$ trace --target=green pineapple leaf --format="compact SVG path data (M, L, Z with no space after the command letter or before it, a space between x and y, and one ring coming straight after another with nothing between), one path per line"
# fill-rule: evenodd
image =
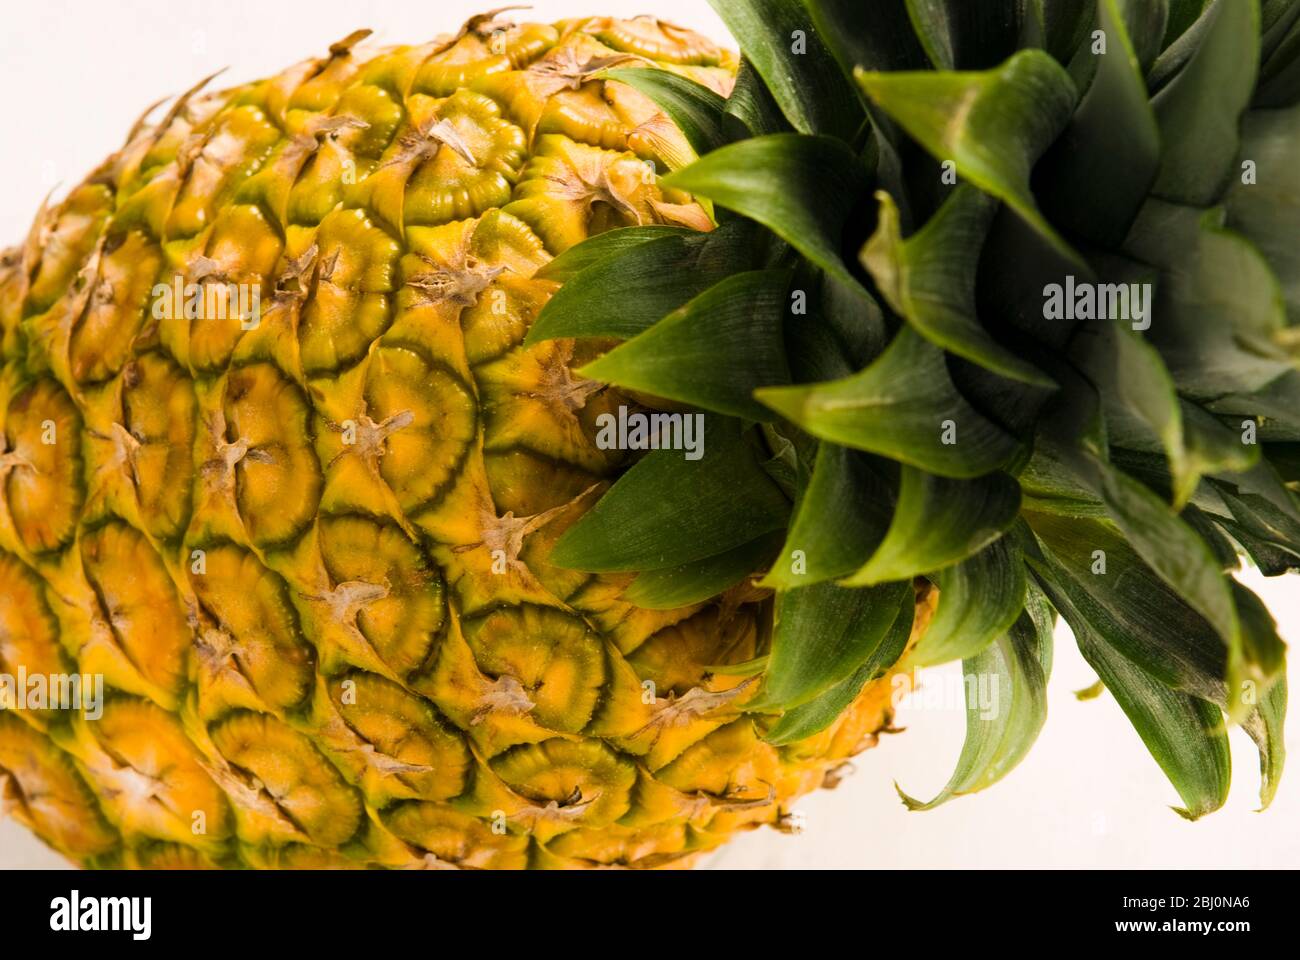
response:
M896 495L889 477L882 470L888 463L825 441L819 447L810 482L800 498L783 548L761 584L774 589L790 589L844 576L861 565L879 545L889 525Z
M959 186L925 226L906 240L901 237L898 208L888 193L877 192L881 212L876 232L863 248L859 257L889 305L931 342L1003 376L1050 388L1056 386L1052 380L1028 362L997 343L977 320L975 282L982 243L998 207L996 200L967 185Z
M1291 107L1300 103L1300 12L1293 8L1280 17L1265 40L1263 51L1265 59L1261 68L1259 85L1253 103L1255 107L1266 109Z
M1200 698L1172 689L1152 676L1099 636L1089 625L1086 617L1071 616L1068 607L1060 610L1071 623L1081 653L1114 696L1146 746L1182 798L1185 808L1174 808L1183 817L1194 820L1221 807L1226 799L1230 778L1230 756L1226 730L1219 707Z
M699 460L686 459L686 450L654 449L626 472L582 518L559 538L549 561L558 566L594 572L651 570L677 566L706 559L786 527L790 502L762 467L740 424L733 419L709 415L703 419L703 454Z
M1076 632L1091 631L1162 685L1226 707L1226 646L1213 627L1137 555L1136 551L1108 523L1041 514L1025 514L1044 551L1041 556L1028 555L1028 564L1045 588L1049 599Z
M1209 22L1193 55L1152 101L1163 143L1177 149L1164 149L1154 191L1155 195L1171 202L1205 207L1219 200L1238 155L1240 121L1252 98L1259 65L1259 0L1216 0L1204 15Z
M1200 473L1188 454L1181 407L1174 383L1157 350L1124 322L1115 318L1086 323L1075 342L1074 358L1078 367L1090 380L1100 395L1108 430L1118 445L1131 445L1136 442L1157 443L1166 455L1173 482L1173 504L1178 508L1187 502L1200 480Z
M1163 40L1163 46L1168 47L1184 36L1191 27L1201 18L1203 13L1214 0L1164 0L1168 10L1166 31Z
M858 71L856 78L868 95L939 161L952 161L958 174L985 192L1003 201L1066 257L1086 272L1087 266L1041 213L1029 187L1033 165L1067 127L1078 95L1068 74L1052 57L1037 49L1018 52L998 68L982 72L942 73L886 73Z
M713 556L677 566L641 572L623 593L623 599L645 609L675 609L708 600L740 582L768 562L783 540L777 531Z
M913 598L911 582L896 582L865 589L851 589L824 582L781 592L777 599L771 650L763 692L746 709L757 711L787 710L807 702L855 674L886 639L905 599Z
M602 256L566 282L547 302L525 338L526 345L560 337L635 337L721 280L740 271L753 268L755 258L748 239L752 225L735 220L711 232L657 235L644 244L629 246L619 242L610 255ZM571 249L579 250L602 239L600 235Z
M846 586L863 586L935 572L974 555L998 538L1015 520L1020 506L1020 490L1015 481L1004 473L996 472L970 479L943 478L904 464L901 471L899 496L892 520L882 542L866 563L841 581Z
M1090 40L1083 53L1097 61L1096 74L1062 134L1035 170L1035 185L1043 210L1056 223L1093 242L1110 246L1121 243L1144 201L1160 167L1160 133L1149 101L1137 56L1130 41L1117 0L1098 0L1099 27L1106 52L1093 54Z
M759 400L818 438L886 456L943 476L974 477L1004 467L1019 450L1017 441L974 409L956 390L944 364L944 352L905 326L882 355L858 374L829 383L760 389L756 394Z
M1215 629L1226 647L1227 662L1225 676L1228 693L1227 707L1231 719L1239 721L1250 712L1250 705L1243 702L1239 694L1242 680L1260 673L1262 664L1248 662L1230 579L1223 574L1217 559L1204 540L1143 484L1108 465L1096 461L1094 481L1115 522L1137 554Z
M1160 352L1180 394L1194 400L1217 398L1230 393L1252 393L1294 368L1295 361L1286 345L1286 311L1280 288L1265 259L1249 241L1223 227L1223 210L1206 211L1150 199L1145 206L1125 243L1127 253L1161 269L1154 315L1147 336Z
M1294 496L1269 465L1262 463L1253 469L1227 478L1215 478L1210 482L1213 492L1229 512L1232 525L1229 531L1235 538L1240 534L1291 556L1300 556L1300 510ZM1300 566L1300 563L1287 563L1288 567Z
M1292 325L1300 322L1300 247L1296 235L1300 212L1300 106L1284 110L1259 110L1248 112L1243 121L1240 161L1254 163L1253 182L1246 183L1246 169L1240 169L1225 199L1228 228L1248 238L1265 258L1279 282Z
M1012 54L1018 44L1020 33L1020 0L987 0L974 4L960 0L905 0L916 33L932 64L938 71L977 70L994 65Z
M790 132L792 128L756 70L753 63L748 56L742 56L731 95L727 99L724 114L724 122L728 130L737 140L745 137Z
M1084 43L1089 29L1095 22L1093 3L1076 0L1026 0L1021 17L1020 36L1022 46L1036 46L1046 50L1063 65L1069 66L1071 60Z
M577 276L604 259L617 257L657 240L669 237L700 237L699 233L688 228L668 225L649 225L642 227L626 227L609 230L591 237L569 248L543 266L533 276L563 284Z
M899 612L882 640L853 674L808 701L785 712L780 719L764 736L764 740L776 746L795 742L813 736L828 727L855 701L865 685L893 666L905 649L910 636L915 616L915 604L912 594L904 594Z
M976 656L998 637L1008 631L1024 609L1027 585L1026 572L1021 551L1013 537L1002 536L987 547L960 563L948 567L938 574L939 602L934 618L914 648L907 653L902 664L906 667L927 667Z
M845 74L850 76L854 68L859 66L874 70L918 70L927 67L927 55L913 28L906 0L878 0L872 3L862 3L855 0L807 0L815 27L835 56Z
M1261 777L1260 796L1261 810L1269 808L1276 793L1284 767L1286 757L1284 726L1288 695L1287 679L1283 676L1269 690L1260 703L1257 709L1242 726L1255 743L1259 752Z
M841 258L839 240L856 198L864 193L868 183L864 167L843 142L826 137L774 134L730 144L663 178L662 185L696 194L763 224L834 278L850 286L858 283Z
M783 325L788 312L790 272L768 270L732 274L640 334L579 370L582 376L694 405L710 411L758 420L772 419L771 412L752 398L753 390L789 382L790 376L783 341Z
M789 122L800 133L829 135L846 141L852 139L863 122L863 114L852 86L838 67L812 23L807 9L797 0L710 0L710 5L739 42Z
M1125 23L1125 27L1138 59L1143 77L1148 76L1153 65L1165 46L1164 39L1170 16L1170 0L1122 0L1120 7Z
M952 798L985 789L1005 777L1027 755L1047 718L1046 686L1052 660L1052 637L1050 616L1039 600L1031 600L1031 607L1022 612L1010 629L979 653L963 662L966 694L967 733L954 773L946 785L932 800L921 802L898 790L909 811L932 810Z

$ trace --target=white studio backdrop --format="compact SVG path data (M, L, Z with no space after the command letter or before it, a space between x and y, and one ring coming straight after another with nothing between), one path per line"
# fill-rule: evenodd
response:
M1232 732L1235 772L1232 795L1223 811L1192 824L1170 811L1179 800L1110 695L1082 703L1072 693L1095 682L1063 625L1058 632L1047 725L1029 757L1001 783L976 796L959 798L932 812L910 813L899 803L894 782L916 797L932 797L948 779L965 734L961 700L937 695L960 681L958 664L923 674L925 689L904 703L896 723L908 729L856 759L857 774L800 802L807 827L797 836L762 830L742 836L708 861L714 867L965 868L1050 867L1300 867L1300 770L1288 772L1269 812L1257 813L1258 766L1254 746L1239 729ZM144 107L225 66L222 84L256 79L312 55L361 26L374 29L372 43L416 43L456 29L465 18L507 0L361 3L326 0L200 2L196 0L120 0L112 4L43 0L7 6L0 38L0 89L8 90L0 166L0 248L22 241L43 196L53 189L59 198L117 146ZM592 14L653 14L729 43L727 31L703 0L539 0L517 17L547 21ZM1242 579L1269 604L1287 641L1300 642L1300 578L1266 580L1251 571ZM0 868L59 867L63 862L11 820L0 817Z

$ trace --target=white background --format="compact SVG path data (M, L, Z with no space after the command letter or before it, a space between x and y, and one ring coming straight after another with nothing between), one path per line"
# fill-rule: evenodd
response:
M823 791L801 802L808 828L799 837L768 830L747 834L712 858L712 865L730 867L1293 867L1300 866L1300 769L1289 772L1269 812L1256 814L1257 762L1252 743L1239 730L1232 733L1236 774L1231 798L1222 812L1188 824L1167 808L1179 801L1111 697L1080 703L1071 694L1095 681L1062 627L1049 694L1049 722L1032 753L1006 780L980 795L958 799L933 812L908 814L896 797L894 780L915 797L931 797L944 784L959 752L965 727L961 703L904 708L897 722L908 729L857 759L858 773L833 792ZM490 5L454 0L361 3L320 0L204 3L118 0L112 3L37 0L6 4L0 39L0 89L5 90L0 157L0 247L21 241L44 193L73 185L121 142L136 116L153 100L180 92L217 68L230 67L222 82L236 83L272 73L298 60L323 54L329 44L361 26L372 27L380 43L417 43L456 29L464 19ZM631 16L649 11L729 43L727 32L702 0L543 0L516 17L539 20L603 13ZM1269 581L1247 574L1246 584L1261 593L1281 624L1284 637L1300 642L1300 605L1292 578ZM0 867L53 866L61 862L10 820L0 820ZM932 675L931 685L959 669L954 665Z

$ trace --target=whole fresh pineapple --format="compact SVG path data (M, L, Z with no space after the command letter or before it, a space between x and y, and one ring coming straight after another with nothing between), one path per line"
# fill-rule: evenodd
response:
M1227 722L1239 722L1259 746L1266 804L1283 767L1284 651L1267 610L1228 574L1244 550L1270 575L1300 565L1300 391L1292 326L1300 317L1300 0L808 0L719 0L743 56L653 17L522 24L495 10L426 45L368 51L363 30L270 79L211 95L204 82L131 131L124 146L37 222L0 269L0 676L0 785L9 810L61 853L90 866L646 867L687 863L743 828L790 825L794 798L839 779L845 761L890 728L891 702L914 668L962 658L968 673L1004 684L1000 711L973 706L958 772L931 805L993 783L1017 764L1041 729L1057 610L1195 817L1221 805L1228 789ZM16 680L84 677L78 710Z

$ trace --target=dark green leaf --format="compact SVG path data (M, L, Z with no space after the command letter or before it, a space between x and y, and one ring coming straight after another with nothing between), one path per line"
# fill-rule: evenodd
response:
M1163 145L1160 171L1154 189L1156 195L1174 202L1203 206L1212 204L1221 196L1238 154L1240 122L1254 91L1259 61L1259 0L1218 0L1205 16L1212 18L1195 52L1174 78L1155 97L1152 104L1158 121Z
M790 382L783 341L783 327L788 308L789 271L755 271L733 274L705 291L646 331L579 370L582 376L702 407L707 410L757 420L770 419L770 412L751 397L754 390Z
M745 51L786 117L797 131L808 134L823 134L847 141L851 140L863 121L863 114L852 87L816 31L806 8L796 0L710 0L710 4Z
M1258 596L1233 579L1232 584L1235 600L1241 618L1244 656L1248 669L1242 674L1234 691L1239 699L1253 707L1260 702L1261 697L1283 674L1285 667L1285 645L1278 633L1273 617Z
M1163 42L1163 46L1168 46L1185 34L1198 19L1213 0L1166 0L1169 8L1167 22L1167 27Z
M938 574L939 602L934 618L916 645L905 657L904 664L909 667L926 667L975 656L1010 628L1025 608L1026 576L1023 558L1014 538L1003 536L978 553L958 564L949 567Z
M855 67L886 71L919 70L928 67L927 57L918 40L908 13L906 0L874 0L870 4L857 0L808 0L815 26L835 55L845 73L850 75Z
M563 337L634 337L724 278L754 266L755 254L749 240L753 225L737 220L707 233L689 232L658 237L586 264L548 300L524 341L530 345L544 340ZM571 249L578 250L602 238L598 236Z
M1196 819L1219 808L1226 799L1230 780L1230 757L1226 730L1218 707L1201 699L1168 688L1111 647L1100 635L1085 627L1074 631L1081 653L1114 696L1152 755L1164 771L1186 805L1176 811L1188 819Z
M1252 393L1228 394L1204 405L1207 411L1225 420L1234 416L1244 420L1248 419L1257 422L1258 439L1291 442L1300 441L1300 371L1290 370Z
M1067 466L1042 444L1035 448L1031 457L1018 476L1022 491L1022 509L1026 511L1081 518L1106 519L1106 508L1098 496L1081 482L1074 470Z
M538 279L565 282L603 259L621 256L638 247L666 237L699 237L698 232L685 227L665 225L648 225L640 227L617 228L593 236L569 248L539 269L534 275Z
M1300 124L1300 106L1286 110L1256 110L1246 114L1242 126L1241 162L1251 161L1255 166L1253 183L1244 183L1244 173L1234 177L1225 201L1229 227L1251 240L1267 260L1279 282L1293 323L1300 323L1300 244L1297 240L1297 226L1300 222Z
M1143 669L1162 685L1225 705L1226 646L1211 625L1133 551L1124 538L1107 525L1097 521L1038 514L1024 514L1046 550L1043 558L1028 557L1030 568L1038 575L1051 601L1069 623L1077 636L1089 630Z
M1261 68L1259 81L1253 105L1260 108L1282 108L1294 106L1300 103L1300 21L1291 21L1288 27L1285 20L1280 20L1271 33L1264 38L1263 52L1266 58Z
M1241 538L1240 533L1293 556L1300 556L1300 512L1295 497L1268 463L1262 462L1252 470L1227 477L1214 478L1212 488L1229 511L1236 528L1230 529L1233 536L1254 552L1254 545ZM1273 558L1275 562L1285 562L1283 558Z
M841 582L849 586L860 586L907 578L939 570L970 557L993 542L1016 518L1020 504L1018 483L1000 471L971 479L946 479L906 465L901 470L899 499L891 523L882 543L863 566Z
M1264 576L1271 577L1280 576L1300 569L1300 555L1289 551L1279 545L1257 537L1235 522L1216 517L1215 522L1221 528L1241 547Z
M1275 51L1288 31L1300 20L1300 3L1295 0L1261 0L1261 20L1262 54L1265 59Z
M1182 510L1180 516L1209 546L1221 569L1227 572L1237 569L1241 564L1236 546L1228 539L1215 517L1192 504L1187 504Z
M819 297L817 303L819 325L824 326L833 332L842 345L847 368L836 372L831 378L847 375L863 367L882 353L890 341L890 332L880 305L857 283L847 285L826 274L821 272Z
M1094 22L1097 0L1026 0L1021 25L1022 45L1033 45L1042 47L1061 63L1068 66L1087 36L1089 28Z
M719 149L663 179L662 184L708 198L718 204L763 224L836 279L850 285L857 283L840 255L840 239L848 213L866 185L864 171L845 143L825 137L776 134L741 141Z
M681 565L716 555L786 526L790 502L763 469L736 421L718 416L705 416L702 459L686 460L683 450L654 450L637 463L557 542L549 561L558 566L591 571L642 571Z
M792 304L793 317L786 327L787 348L793 380L800 383L839 379L858 370L880 354L888 344L890 335L884 313L871 295L858 285L846 286L803 260L794 281L792 295L802 294L807 296L806 311L800 314Z
M1004 206L998 213L984 245L977 275L977 308L984 325L1010 342L1018 336L1028 340L1028 346L1063 352L1077 324L1065 317L1049 316L1045 308L1045 291L1052 285L1066 284L1069 275L1081 280L1094 280L1092 267L1081 269L1079 264L1050 243L1021 218Z
M977 4L964 0L907 0L908 9L916 32L934 67L941 71L986 69L993 66L1012 54L1016 50L1020 35L1019 13L1021 4L1016 0L981 0Z
M1230 695L1227 704L1230 716L1243 720L1250 707L1237 694L1243 681L1257 674L1261 666L1247 660L1250 651L1245 650L1230 578L1223 573L1217 559L1206 543L1146 486L1107 464L1095 463L1097 489L1122 533L1139 556L1215 629L1227 649L1227 663L1224 678Z
M1186 503L1199 482L1201 472L1188 455L1181 408L1174 383L1158 352L1124 322L1110 318L1085 324L1074 344L1074 361L1096 387L1102 400L1108 429L1117 445L1132 445L1152 439L1166 455L1172 479L1175 507Z
M888 456L943 476L974 477L1005 466L1019 449L1015 440L975 411L953 387L941 350L905 326L882 355L861 372L844 379L822 384L767 389L757 392L758 399L814 435L846 446Z
M1172 29L1179 20L1177 12L1171 8L1168 20L1171 30L1167 33L1158 56L1147 72L1147 88L1154 94L1162 89L1176 76L1199 49L1215 20L1207 5L1211 0L1193 0L1202 6L1203 12L1196 16L1190 26L1175 35ZM1168 0L1175 6L1182 0Z
M979 653L963 662L966 694L967 734L953 775L940 793L927 803L919 801L898 790L909 810L930 810L952 798L985 789L1006 776L1027 754L1045 723L1047 710L1046 685L1050 670L1052 635L1026 611L1021 614L1009 631Z
M1180 402L1187 448L1187 456L1198 476L1214 473L1240 473L1251 469L1260 461L1260 446L1256 443L1246 443L1240 430L1231 428L1196 404L1184 400Z
M780 533L773 533L705 559L673 567L642 572L622 594L625 600L645 609L675 609L710 599L761 569L781 543Z
M895 663L906 647L913 625L915 610L914 598L910 595L904 595L900 610L883 639L863 664L849 677L805 703L786 712L764 737L767 742L780 746L810 737L831 725L857 698L865 685L875 679Z
M810 483L800 500L783 549L762 584L777 589L789 589L843 576L862 564L882 540L889 525L895 496L892 486L881 470L882 464L865 454L826 442L820 445Z
M1164 48L1164 38L1169 16L1169 0L1123 0L1121 7L1127 31L1139 60L1142 73L1145 77Z
M899 614L904 598L911 598L914 590L909 582L892 583L866 589L852 589L825 582L778 593L775 625L764 689L757 701L746 706L753 710L784 710L803 704L853 675L881 645Z
M1201 211L1152 199L1145 205L1125 244L1127 252L1162 269L1149 338L1158 348L1181 393L1193 399L1213 399L1229 393L1251 393L1293 368L1293 361L1285 345L1286 312L1279 287L1265 259L1251 243L1223 227L1222 210Z
M977 73L875 73L860 71L855 75L867 94L938 160L951 160L962 177L1004 202L1067 257L1078 262L1078 256L1041 214L1030 190L1031 167L1064 130L1073 112L1077 95L1069 75L1053 58L1038 49L1020 52L995 69Z
M733 121L728 124L728 131L732 139L742 139L749 136L759 136L790 131L791 127L748 57L742 57L732 92L726 103L724 114Z
M1160 166L1160 136L1135 52L1126 31L1117 0L1098 0L1097 6L1106 44L1105 54L1096 55L1098 64L1095 76L1065 131L1041 162L1035 174L1035 187L1044 212L1056 223L1108 248L1122 242L1148 193Z
M898 209L888 193L877 192L880 214L877 230L862 250L860 258L891 307L931 342L1003 376L1050 388L1056 384L1034 366L997 343L981 325L976 315L975 292L977 268L984 239L998 205L994 199L969 186L961 185L922 229L904 241L901 236Z

